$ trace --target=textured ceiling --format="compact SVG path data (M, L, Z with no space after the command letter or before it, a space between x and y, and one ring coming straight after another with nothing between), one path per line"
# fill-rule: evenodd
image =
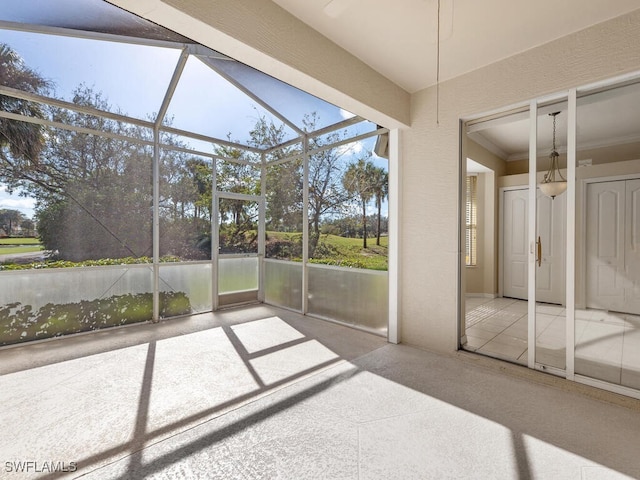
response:
M569 34L640 8L640 0L440 0L440 81L452 78ZM436 83L438 15L438 0L301 0L271 0L357 57L406 90L412 93Z

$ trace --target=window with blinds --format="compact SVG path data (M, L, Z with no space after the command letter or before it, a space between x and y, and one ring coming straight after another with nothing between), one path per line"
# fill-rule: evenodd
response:
M475 266L477 263L477 243L476 239L477 235L477 175L470 175L466 177L466 208L465 212L466 220L466 266Z

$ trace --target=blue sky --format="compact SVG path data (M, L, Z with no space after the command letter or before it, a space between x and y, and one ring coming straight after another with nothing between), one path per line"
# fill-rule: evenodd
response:
M12 31L0 30L0 43L6 43L21 55L27 65L52 82L56 97L71 101L75 89L82 83L102 93L111 105L119 107L122 113L139 118L146 118L159 110L180 54L180 50ZM175 127L225 139L229 133L233 139L245 143L248 139L248 132L259 116L270 114L194 57L190 56L167 113ZM258 86L266 94L272 93L270 99L286 102L286 115L297 124L305 113L318 111L323 126L337 122L351 114L293 89L283 89L272 78L261 79ZM9 195L4 186L0 185L0 208L16 209L32 217L34 201L15 194ZM386 160L374 160L376 164L386 165ZM372 140L367 147L371 150ZM251 72L247 71L249 81Z
M134 117L145 118L159 110L179 57L181 50L175 49L143 46L59 36L0 30L0 43L7 43L23 57L25 63L53 83L56 97L71 100L74 89L81 83L100 91L113 106L118 106L122 112ZM241 141L247 141L247 133L254 124L258 114L270 115L241 92L232 86L199 60L192 56L188 61L170 105L168 116L173 117L175 127L191 130L224 139L229 134ZM318 111L325 125L341 120L340 110L303 93L288 104L299 108L288 108L287 114L297 123L307 111ZM269 80L261 88L268 94ZM273 81L273 89L280 83Z
M6 190L6 186L1 184L0 185L0 209L18 210L19 211L28 217L32 217L35 204L33 199L21 196L16 193L10 195Z

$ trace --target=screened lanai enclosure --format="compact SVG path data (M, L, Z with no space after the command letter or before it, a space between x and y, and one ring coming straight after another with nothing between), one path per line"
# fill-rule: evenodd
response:
M18 212L19 223L0 223L0 237L14 239L34 236L42 251L14 254L0 242L0 346L138 322L151 322L249 302L262 302L386 335L388 314L387 237L388 172L384 149L388 135L387 130L179 35L98 0L5 0L0 11L0 212Z

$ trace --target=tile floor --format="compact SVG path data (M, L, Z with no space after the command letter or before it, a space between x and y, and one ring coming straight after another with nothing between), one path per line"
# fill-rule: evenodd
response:
M640 390L640 316L621 313L587 309L576 311L575 348L575 373ZM467 344L464 349L523 365L527 364L528 315L526 301L504 298L493 299L470 297L466 300L466 324ZM565 369L565 309L559 305L538 304L536 334L537 339L536 360L541 363L561 369Z
M637 449L640 444L640 402L466 352L444 355L387 343L380 337L266 306L254 306L163 322L157 325L139 325L0 350L0 478L53 478L114 479L128 480L157 478L248 479L522 479L545 478L617 479L640 478ZM67 473L51 472L50 464L71 466L76 469Z

